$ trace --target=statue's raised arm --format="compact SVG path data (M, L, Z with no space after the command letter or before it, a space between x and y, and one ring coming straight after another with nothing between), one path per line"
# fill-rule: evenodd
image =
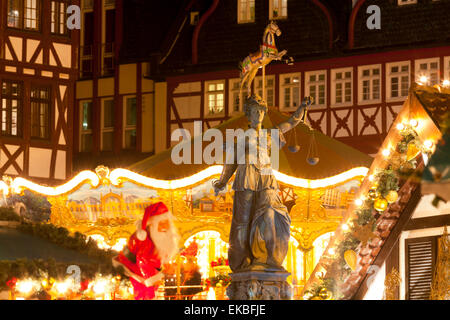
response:
M300 122L304 122L304 121L306 117L307 108L312 104L314 100L312 97L308 96L303 99L303 100L301 104L297 110L296 110L288 120L276 126L280 129L280 130L283 134L284 133L292 129L297 126Z

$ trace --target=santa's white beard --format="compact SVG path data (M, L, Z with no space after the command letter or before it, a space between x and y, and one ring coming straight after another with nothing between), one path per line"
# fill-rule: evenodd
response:
M156 249L158 255L161 260L161 265L170 262L174 258L178 251L178 246L179 236L172 223L170 227L167 231L163 232L159 232L157 223L150 226L150 232L151 238L155 245Z

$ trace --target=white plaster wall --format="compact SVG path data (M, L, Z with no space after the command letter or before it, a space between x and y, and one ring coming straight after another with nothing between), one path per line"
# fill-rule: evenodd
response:
M372 274L370 276L369 274L368 282L369 288L366 293L363 299L364 300L382 300L384 296L384 284L386 273L385 266L385 262L380 269L377 269L375 265L371 267L372 269L368 271ZM372 270L378 270L377 272L371 271Z
M49 178L50 172L50 168L51 156L52 150L50 149L36 148L30 147L29 152L29 176L34 177Z

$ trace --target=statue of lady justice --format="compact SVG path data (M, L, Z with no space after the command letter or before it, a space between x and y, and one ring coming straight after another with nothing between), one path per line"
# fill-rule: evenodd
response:
M216 194L225 188L226 184L236 171L235 179L233 184L234 196L232 222L230 231L228 256L230 267L233 273L251 271L280 272L286 272L282 265L287 254L290 236L290 226L291 220L286 207L281 201L277 182L273 174L270 159L268 161L270 143L277 143L280 149L285 143L284 133L296 127L300 122L304 121L307 107L311 105L312 97L306 97L298 108L288 120L274 127L270 132L268 143L257 143L258 138L245 140L245 161L236 161L227 162L224 166L220 179L212 182ZM253 95L244 102L244 112L250 123L250 129L256 130L256 136L266 130L261 130L264 117L267 112L267 104L258 95ZM257 144L258 159L252 162L251 143ZM277 134L273 135L274 129Z

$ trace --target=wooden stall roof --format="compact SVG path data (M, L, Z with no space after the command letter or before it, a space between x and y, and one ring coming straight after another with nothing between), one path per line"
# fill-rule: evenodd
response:
M293 153L288 150L288 146L294 144L294 131L292 130L284 135L288 143L282 148L279 158L279 171L287 175L305 179L321 179L336 175L356 167L370 167L372 161L371 157L345 144L327 136L316 130L314 132L317 145L318 155L320 159L319 163L314 166L308 164L306 160L310 143L310 130L306 125L300 124L295 129L297 144L301 147L297 153ZM177 165L170 159L173 147L132 165L128 169L151 178L167 180L179 179L190 176L205 169L210 166L202 161L202 164L185 164ZM245 115L240 115L230 119L216 127L223 133L227 129L236 129L240 128L246 130L248 127L248 121ZM274 108L270 108L263 122L263 128L270 128L282 122L287 120L289 116L280 112ZM212 142L203 142L202 148L204 148ZM191 150L193 163L193 146Z

